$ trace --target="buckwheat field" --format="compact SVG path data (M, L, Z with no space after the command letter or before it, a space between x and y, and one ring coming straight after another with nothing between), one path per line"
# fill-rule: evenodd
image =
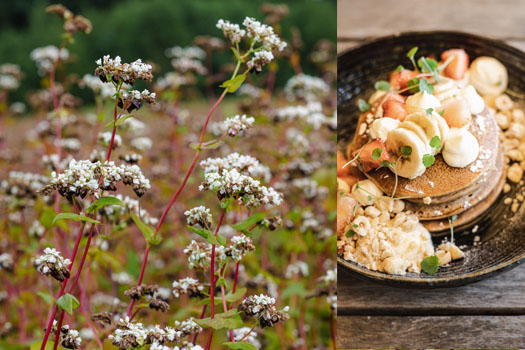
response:
M211 15L195 19L211 35L196 33L187 46L174 42L138 57L114 51L100 54L78 49L77 40L89 41L98 20L58 4L48 6L41 16L62 31L59 36L39 38L43 45L11 57L30 57L32 66L24 68L16 61L0 62L0 349L69 349L172 350L229 349L335 349L336 280L335 259L335 200L331 200L335 187L335 37L319 38L307 53L301 38L302 25L290 23L292 9L283 4L246 5L245 13L201 23ZM39 76L26 94L16 93L30 76ZM120 41L126 32L104 33L105 41ZM160 54L169 65L151 60ZM325 24L310 22L309 32ZM153 38L135 38L135 45ZM131 16L126 21L133 23L138 18ZM75 65L80 59L90 63Z

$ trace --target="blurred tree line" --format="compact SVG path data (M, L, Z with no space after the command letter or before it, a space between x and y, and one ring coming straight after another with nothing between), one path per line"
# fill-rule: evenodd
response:
M94 61L106 54L113 56L120 55L125 62L139 58L152 61L159 65L160 71L157 76L171 70L170 60L165 55L165 48L191 45L195 35L210 35L223 38L222 32L214 26L220 17L240 24L247 15L263 21L264 16L260 10L261 5L265 3L284 3L280 1L254 0L65 0L62 3L76 14L80 14L88 18L93 23L93 30L90 35L76 34L74 44L68 46L73 61L67 64L66 73L77 73L80 77L87 73L92 74L96 66ZM62 20L55 15L45 13L45 8L49 5L60 1L30 0L0 0L0 64L8 62L19 64L26 75L19 89L12 93L11 101L25 101L28 92L39 87L41 77L38 76L36 66L29 56L32 49L51 44L58 46L61 42ZM300 31L303 45L301 52L301 64L306 74L315 74L315 68L307 57L321 38L336 42L336 0L295 0L286 2L290 12L282 22L282 36L287 42L291 39L294 28ZM282 86L294 72L286 62L282 61L279 65L279 72L276 82L276 86ZM215 73L225 63L232 62L230 51L213 55L213 65ZM91 96L87 91L75 89L74 93L83 97Z

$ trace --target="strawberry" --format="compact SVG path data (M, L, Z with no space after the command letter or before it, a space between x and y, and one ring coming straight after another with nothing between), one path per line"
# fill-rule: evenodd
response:
M390 96L382 105L384 111L383 116L403 121L408 114L406 109L405 98L400 95L395 94Z
M402 71L396 72L392 72L390 75L390 81L391 87L395 90L399 90L403 89L407 87L408 81L416 77L419 73L415 71L404 69L400 70Z
M452 54L454 57L450 63L445 67L444 72L447 77L458 80L463 79L465 74L468 69L469 63L469 57L465 50L461 49L450 49L445 51L441 54L441 58L443 62L447 60Z
M383 141L379 139L376 139L365 145L359 150L355 151L353 155L354 157L359 153L359 160L365 172L381 167L381 161L389 161L390 159ZM373 152L377 149L381 149L382 151L379 159L373 159Z

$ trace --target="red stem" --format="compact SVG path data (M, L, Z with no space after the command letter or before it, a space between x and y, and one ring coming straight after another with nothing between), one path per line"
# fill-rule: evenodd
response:
M226 88L219 98L210 110L206 118L201 134L199 143L199 147L196 152L193 160L182 182L179 187L170 200L169 204L164 211L155 229L154 235L157 235L169 211L176 201L186 184L197 162L201 149L202 144L206 129L212 114L215 110L226 94L227 92ZM141 273L138 280L137 285L138 287L142 282L142 280L146 266L149 252L149 244L146 250L141 268ZM131 315L131 312L134 305L134 300L132 299L127 313L128 317ZM213 260L213 254L212 257Z
M203 305L202 311L200 316L199 319L203 319L205 315L207 307L207 305ZM198 333L195 333L192 343L195 345L198 335Z
M74 279L73 283L70 288L68 292L71 293L73 292L77 284L81 274L87 255L90 245L95 226L95 224L92 224L86 245L82 256L81 261ZM57 350L59 340L60 336L60 329L61 329L65 312L66 311L62 310L57 325L57 329L54 346L53 350ZM96 212L94 218L96 221Z
M46 333L45 333L41 348L41 350L44 350L51 331L52 325L58 309L58 307L55 302L53 309L51 314L47 323ZM78 250L79 244L81 240L84 227L85 223L81 223L80 227L72 254L71 259L71 263L68 268L68 271L71 272L72 266ZM62 283L61 288L56 298L57 299L62 296L65 290L68 279L67 277Z
M238 279L238 275L239 271L240 261L238 261L236 265L234 280L232 291L232 293L235 293L237 285Z

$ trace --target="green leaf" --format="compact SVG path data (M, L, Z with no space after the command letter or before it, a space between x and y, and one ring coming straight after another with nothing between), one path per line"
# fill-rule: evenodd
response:
M56 215L52 222L53 226L59 220L71 219L75 221L83 221L88 222L94 224L100 224L100 222L91 218L77 214L73 213L61 213L57 215Z
M63 295L56 301L57 306L61 309L72 315L73 311L73 309L76 309L80 304L78 300L72 295L68 293L67 293Z
M235 329L243 327L243 323L238 311L235 308L224 313L216 314L214 319L209 318L199 319L194 320L197 324L204 328L212 328L216 330L223 329L223 328L230 329Z
M124 207L125 207L125 204L119 199L115 197L111 196L104 196L97 200L92 203L86 210L87 213L93 213L101 209L105 206L114 205L118 205Z
M234 78L226 81L222 83L220 87L226 88L228 93L232 93L236 91L242 84L246 78L246 74L239 74Z
M433 155L429 154L425 154L422 159L424 166L427 168L433 165L435 161L435 157Z
M419 87L420 79L418 78L412 78L414 79L410 79L407 83L407 86L411 92L415 93L419 92Z
M266 217L266 214L262 212L256 212L249 217L243 221L235 224L231 226L235 229L239 231L244 232L249 228L255 224L256 224L261 221Z
M147 242L154 245L157 245L161 243L162 239L159 234L155 235L155 231L154 228L144 223L139 217L132 213L130 215L132 219L143 234Z
M433 108L429 108L427 109L426 110L426 114L429 116L431 116L433 112Z
M373 150L372 155L372 159L374 160L378 160L380 159L383 152L383 149L381 148L377 148Z
M421 262L421 269L427 273L432 275L436 273L439 267L439 261L437 256L431 256L424 258Z
M409 146L402 146L400 149L401 152L403 156L409 157L410 156L412 152L412 148Z
M365 112L370 110L371 106L371 105L364 100L363 99L359 99L358 102L358 107L361 112Z
M222 344L230 349L237 350L257 350L258 348L254 345L250 343L244 342L226 342Z
M123 124L125 120L129 119L130 118L135 116L131 114L127 114L129 115L121 116L118 120L117 118L116 124L114 120L109 123L106 126L105 124L105 128L108 127L113 127L114 125L119 126Z
M434 90L433 86L431 84L430 85L426 79L420 79L419 82L419 91L422 92L427 92L428 94L432 94Z
M296 282L292 283L283 290L280 295L280 298L283 299L294 296L299 296L297 297L302 298L304 297L308 294L308 290L306 289L304 284L301 282Z
M188 229L192 232L196 233L207 240L210 244L215 245L223 245L223 247L226 243L226 238L222 236L218 235L216 236L210 231L209 230L191 226L188 226Z
M36 294L42 298L48 305L52 305L50 304L52 303L54 298L49 293L41 292L37 292Z
M380 165L382 166L380 167L388 167L390 166L390 162L386 160L382 160Z
M423 57L421 57L418 61L418 66L420 67L423 72L432 73L436 79L436 80L439 84L439 81L438 64L436 60Z
M430 143L429 143L431 147L437 149L441 148L441 142L439 136L435 136L431 138Z
M53 219L55 218L56 214L51 208L47 207L45 207L39 219L40 222L44 227L48 229L52 227L53 227Z
M388 81L380 80L381 81L377 81L374 85L375 90L386 91L390 90L391 85L390 84Z
M403 65L398 65L394 71L394 73L396 73L402 71L404 69Z
M443 116L445 110L443 109L440 113L439 111L440 116Z
M412 60L417 52L418 51L418 47L416 46L414 47L407 53L407 57Z

